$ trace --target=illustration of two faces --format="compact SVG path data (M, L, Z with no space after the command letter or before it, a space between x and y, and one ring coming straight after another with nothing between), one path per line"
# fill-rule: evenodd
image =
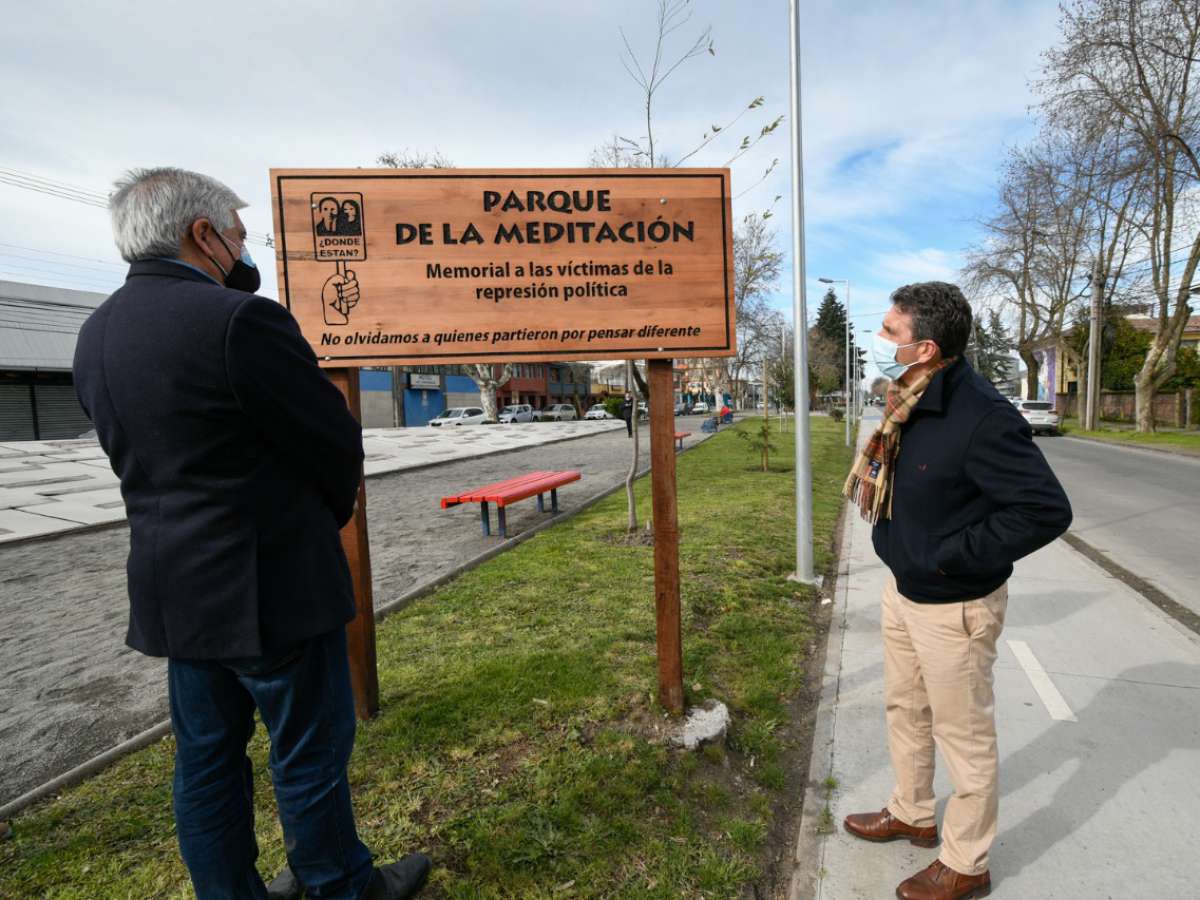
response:
M318 204L318 219L316 231L319 236L358 236L362 235L361 211L357 202L349 199L339 202L333 197L325 197Z

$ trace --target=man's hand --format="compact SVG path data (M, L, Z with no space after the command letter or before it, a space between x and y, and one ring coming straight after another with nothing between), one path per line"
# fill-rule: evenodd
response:
M349 312L360 300L360 291L355 272L347 269L344 274L339 272L327 279L322 290L322 300L326 325L344 325L348 323Z

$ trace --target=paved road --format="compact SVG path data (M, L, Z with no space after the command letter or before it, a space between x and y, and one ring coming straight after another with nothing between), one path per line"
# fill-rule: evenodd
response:
M86 760L166 717L164 662L147 658L123 646L127 614L124 565L128 547L126 526L0 546L0 743L4 759L0 771L0 804ZM588 437L449 463L416 471L385 474L369 478L367 500L375 602L378 607L495 546L498 539L481 537L477 506L440 510L438 499L453 487L466 489L534 469L579 469L584 479L559 490L563 510L624 480L629 461L628 440L623 428ZM544 520L532 501L515 506L507 522L512 536ZM695 433L686 443L701 439L699 417L680 426ZM648 464L648 429L642 425L642 466Z
M1081 440L1047 437L1036 440L1068 493L1075 514L1071 531L1127 569L1155 585L1173 599L1200 614L1200 460L1158 452L1117 447Z
M1200 869L1193 834L1170 824L1190 817L1200 802L1200 639L1061 540L1017 563L995 672L1001 796L999 831L992 855L993 898L1183 897L1195 895ZM819 784L830 773L839 781L828 803L837 830L818 837L811 826L802 833L797 859L802 868L792 900L889 897L901 880L934 860L938 851L913 848L906 841L877 846L849 837L840 828L845 814L881 809L893 785L885 732L879 598L886 571L870 547L870 529L857 515L848 515L839 588L814 755L813 783L804 814L815 822L826 794ZM1138 480L1137 472L1113 476L1132 462L1094 456L1093 490L1102 491L1114 480L1123 495L1132 491L1123 481ZM951 789L939 753L936 783L939 818ZM1079 448L1064 441L1047 441L1059 467ZM1090 516L1087 483L1072 478L1073 498Z

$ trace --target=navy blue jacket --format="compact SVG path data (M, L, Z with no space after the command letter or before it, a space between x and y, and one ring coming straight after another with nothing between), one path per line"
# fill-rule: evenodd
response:
M1014 562L1059 537L1069 526L1073 517L1067 496L1032 438L1031 430L1019 412L961 358L935 376L904 426L895 469L891 520L881 519L873 528L873 548L895 576L900 593L913 601L937 603L974 599L991 593L1011 576Z
M126 643L147 655L191 659L229 659L265 655L343 625L355 615L353 589L338 530L353 514L363 459L361 431L340 393L320 369L291 314L276 302L215 284L199 272L169 261L143 261L132 264L125 283L89 317L80 332L74 362L75 389L121 484L131 530L127 570L131 613Z

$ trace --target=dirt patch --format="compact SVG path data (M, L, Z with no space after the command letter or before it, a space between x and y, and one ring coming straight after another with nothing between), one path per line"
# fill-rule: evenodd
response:
M813 631L805 661L803 687L788 703L788 717L782 735L786 749L782 757L786 781L779 800L773 807L765 850L765 874L746 895L757 900L786 900L790 897L792 877L796 866L794 855L807 791L813 788L808 779L830 627L835 604L822 605L821 598L836 596L842 551L843 525L848 506L843 505L834 530L832 557L823 578L822 588L810 603Z

